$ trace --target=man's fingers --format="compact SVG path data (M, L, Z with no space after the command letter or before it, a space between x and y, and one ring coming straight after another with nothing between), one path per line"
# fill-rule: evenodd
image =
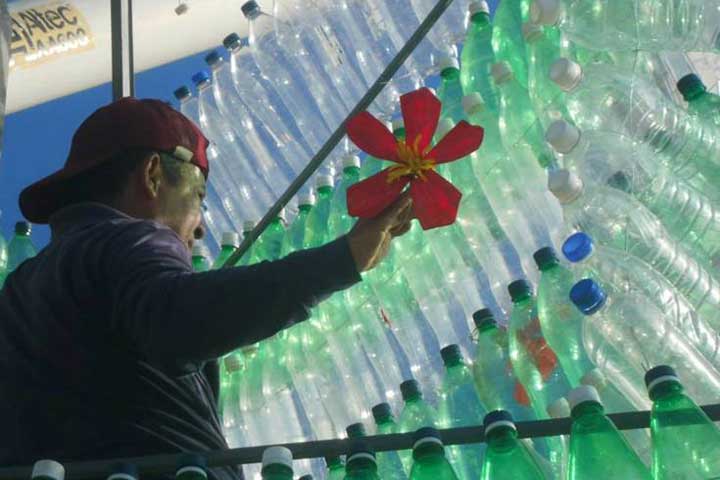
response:
M400 223L398 220L401 215L407 214L406 209L412 211L412 202L408 190L400 195L397 200L376 217L376 220L381 228L390 230L389 229Z
M393 237L397 237L401 236L405 234L410 230L412 225L411 220L412 219L408 219L407 221L394 227L390 230L390 232Z

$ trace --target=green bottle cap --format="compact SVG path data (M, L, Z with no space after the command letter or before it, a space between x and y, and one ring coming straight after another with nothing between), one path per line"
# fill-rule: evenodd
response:
M452 344L442 348L440 352L444 363L447 366L455 365L462 360L462 353L458 344Z
M493 312L488 308L483 308L473 313L473 320L478 330L482 330L490 326L497 326L497 322L494 317Z
M512 282L508 285L508 291L513 302L518 302L532 296L532 288L529 283L525 279L520 279Z
M551 267L559 264L559 261L553 248L551 247L544 247L534 252L533 257L537 266L540 271L544 271Z
M32 228L30 223L25 221L20 221L15 224L15 229L14 227L15 234L25 236L29 236L31 233Z
M391 407L388 403L384 402L376 405L372 407L372 413L375 421L378 422L382 421L387 418L392 416L392 411Z
M360 422L349 425L346 427L346 431L348 438L354 438L363 437L367 436L367 434L364 424Z
M695 73L689 73L678 80L677 85L678 91L682 94L684 99L687 101L694 99L697 95L706 91L706 87L700 78Z
M401 383L400 388L403 400L406 401L413 398L422 396L419 384L415 379L411 379L405 381Z

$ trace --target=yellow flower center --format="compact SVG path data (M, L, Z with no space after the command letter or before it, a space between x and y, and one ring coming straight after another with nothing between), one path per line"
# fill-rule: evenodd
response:
M397 146L398 159L401 164L390 167L387 182L391 183L404 176L412 176L423 180L427 180L424 172L435 168L435 160L430 158L425 158L431 145L428 145L421 153L419 150L419 143L422 135L418 134L415 139L412 145L407 144L405 140L399 140Z

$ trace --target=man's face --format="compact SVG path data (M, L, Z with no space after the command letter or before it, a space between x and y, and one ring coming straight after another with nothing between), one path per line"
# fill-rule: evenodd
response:
M183 165L182 177L177 182L163 181L158 191L158 211L157 220L166 225L176 232L187 245L190 250L195 240L200 239L204 236L203 218L203 203L206 192L206 180L200 169L192 164Z

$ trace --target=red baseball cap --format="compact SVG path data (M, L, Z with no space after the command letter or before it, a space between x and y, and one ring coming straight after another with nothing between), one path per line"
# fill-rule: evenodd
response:
M70 180L108 161L121 151L132 148L145 148L168 152L182 160L196 164L207 178L209 169L206 151L208 140L193 122L163 101L126 97L98 109L85 120L74 134L69 155L63 168L24 189L20 194L19 203L21 211L28 220L35 223L46 223L52 214L67 204Z

